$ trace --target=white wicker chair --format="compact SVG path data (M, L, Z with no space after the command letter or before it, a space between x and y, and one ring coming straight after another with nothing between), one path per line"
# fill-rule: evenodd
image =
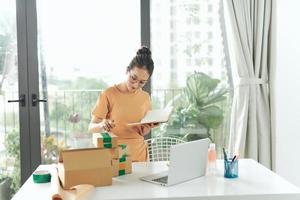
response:
M149 162L158 161L169 161L170 147L173 145L181 143L183 143L186 141L177 138L167 137L159 137L155 138L152 138L145 140L145 142L148 148L148 160Z

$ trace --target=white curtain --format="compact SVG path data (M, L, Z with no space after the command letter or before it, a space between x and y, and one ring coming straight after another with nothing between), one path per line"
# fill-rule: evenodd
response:
M271 25L272 7L272 0L226 0L226 10L230 24L228 35L229 42L230 54L233 63L232 70L234 85L234 91L231 120L229 148L231 152L238 152L241 157L252 158L269 168L272 168L272 143L270 113L269 84L269 77L271 53L270 47L271 35L270 29Z

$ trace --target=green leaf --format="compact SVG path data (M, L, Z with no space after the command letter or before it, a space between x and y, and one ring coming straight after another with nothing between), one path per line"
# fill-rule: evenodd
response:
M212 78L204 73L200 72L196 72L188 76L186 83L186 87L183 88L183 92L171 101L173 105L181 105L174 109L169 125L174 128L189 127L196 127L203 126L207 128L207 130L214 129L219 127L223 120L223 111L218 104L227 99L226 95L229 91L225 88L218 87L220 80Z
M184 92L186 96L187 96L190 103L195 103L199 106L202 106L208 102L209 102L209 98L213 96L219 92L215 91L217 87L220 82L220 80L211 78L207 75L203 73L194 73L187 78L186 87L184 88ZM218 94L222 96L222 93Z
M210 106L204 108L199 112L198 121L199 123L204 125L205 127L210 128L214 128L212 129L218 128L221 123L222 123L223 119L223 110L216 106Z
M226 100L226 98L225 94L227 94L228 90L224 88L223 88L219 89L219 90L212 93L208 96L204 102L205 105L208 105L216 103L221 101Z

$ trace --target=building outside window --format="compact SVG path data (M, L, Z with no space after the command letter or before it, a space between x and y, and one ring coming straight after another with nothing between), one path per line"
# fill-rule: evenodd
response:
M217 122L218 127L211 125L208 132L219 147L225 146L229 130L229 124L231 97L230 78L227 77L228 71L225 54L226 48L226 42L222 35L222 8L219 0L197 0L169 1L151 0L151 46L156 65L152 80L152 98L155 103L155 107L163 107L172 104L175 108L170 122L158 128L153 131L153 136L165 135L184 138L192 140L203 137L207 131L204 130L208 127L199 126L193 127L193 123L182 124L186 117L177 110L181 107L186 108L183 102L186 96L181 94L186 85L187 78L195 73L205 73L210 77L219 81L217 88L210 93L217 92L220 88L225 88L224 99L209 106L217 106L221 112L219 116L223 119ZM206 112L200 105L198 108L199 112ZM173 25L169 27L164 25L169 23ZM175 125L176 120L179 121L180 125ZM199 80L199 84L204 82L204 80ZM159 18L160 24L155 23ZM199 114L198 118L202 117Z

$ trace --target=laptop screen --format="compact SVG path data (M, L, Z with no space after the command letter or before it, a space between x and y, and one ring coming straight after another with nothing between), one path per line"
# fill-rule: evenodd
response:
M200 176L204 176L206 172L207 160L207 154L209 142L208 138L203 139L190 142L178 144L171 147L170 154L170 164L168 176L168 185L170 185L186 181Z

